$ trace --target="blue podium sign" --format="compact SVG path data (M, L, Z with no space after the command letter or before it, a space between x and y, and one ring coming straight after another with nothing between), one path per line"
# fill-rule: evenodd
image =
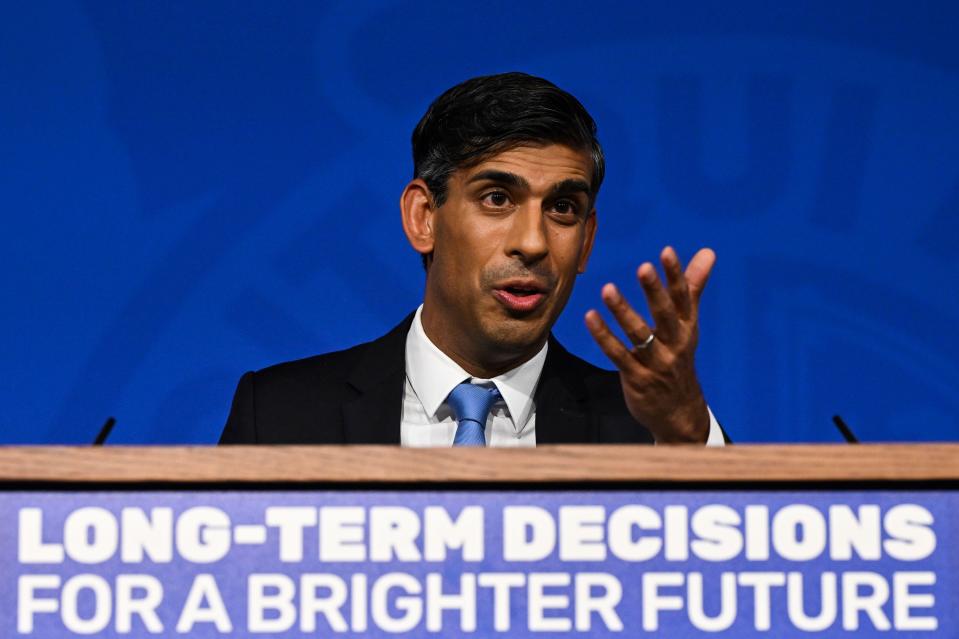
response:
M959 495L951 491L637 491L633 490L501 491L338 490L334 491L0 492L0 635L5 637L144 636L249 637L352 636L603 637L626 636L706 637L724 633L737 637L831 636L959 636L955 599L959 586Z

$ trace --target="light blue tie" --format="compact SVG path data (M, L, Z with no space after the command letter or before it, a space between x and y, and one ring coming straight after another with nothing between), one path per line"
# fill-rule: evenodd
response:
M489 388L465 382L456 386L449 394L446 401L451 408L458 423L457 429L454 437L453 446L486 446L484 431L487 419L493 405L501 396L496 386Z

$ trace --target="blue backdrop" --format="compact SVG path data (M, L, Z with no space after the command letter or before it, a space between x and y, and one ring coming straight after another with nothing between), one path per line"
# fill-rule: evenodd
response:
M6 231L0 237L2 367L0 443L80 443L90 441L108 414L119 418L111 442L215 442L240 373L275 362L340 348L378 336L399 321L421 299L421 262L402 236L396 201L411 172L409 133L430 101L445 88L474 75L517 69L544 76L577 95L598 120L610 170L600 198L597 250L555 331L571 350L599 364L605 361L581 323L604 281L615 281L640 300L634 268L672 242L687 259L699 245L715 247L720 260L705 296L698 366L709 403L736 441L838 441L829 416L840 412L864 440L959 439L959 300L957 296L959 209L959 6L954 2L588 2L344 2L30 2L5 5L0 23L0 199Z

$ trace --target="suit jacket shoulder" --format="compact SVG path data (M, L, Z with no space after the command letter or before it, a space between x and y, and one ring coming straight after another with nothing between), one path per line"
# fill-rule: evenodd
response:
M384 337L345 350L284 363L244 374L237 387L229 417L220 440L220 444L400 444L401 409L405 382L405 342L414 314L410 315ZM653 441L649 431L635 421L626 409L617 373L599 368L571 354L551 335L546 361L534 394L536 409L536 438L538 444L581 443L649 443Z
M279 364L244 374L239 382L228 419L219 443L224 444L272 443L279 444L399 443L399 425L405 370L405 340L412 318L412 313L384 337L343 350ZM380 426L392 420L395 425L395 434Z

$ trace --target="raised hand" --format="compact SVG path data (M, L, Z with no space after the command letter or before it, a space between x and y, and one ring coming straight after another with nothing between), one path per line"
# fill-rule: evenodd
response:
M698 312L700 299L716 259L712 249L701 249L691 260L684 273L676 252L667 246L660 255L668 286L664 288L653 265L647 262L638 267L637 275L644 292L656 328L651 327L633 308L613 284L606 284L601 291L602 298L631 343L628 347L610 329L596 310L589 310L585 317L587 328L600 347L619 370L626 405L632 416L650 430L658 443L705 442L709 433L709 412L694 368L694 357L698 339Z

